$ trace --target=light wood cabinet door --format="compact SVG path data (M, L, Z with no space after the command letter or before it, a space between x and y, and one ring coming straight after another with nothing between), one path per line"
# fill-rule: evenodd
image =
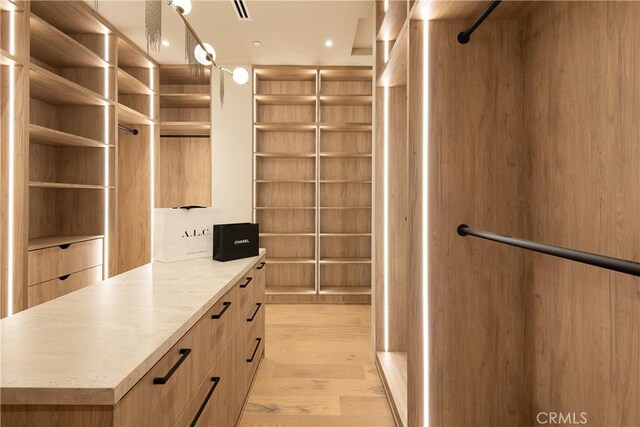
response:
M202 367L205 363L202 358L207 357L202 335L201 320L189 330L163 357L124 397L116 406L114 419L117 426L173 426L187 405L202 382L203 376Z

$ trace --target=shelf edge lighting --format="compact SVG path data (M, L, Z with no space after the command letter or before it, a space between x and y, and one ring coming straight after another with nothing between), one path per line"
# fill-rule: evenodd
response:
M423 426L429 426L429 355L429 258L429 142L429 20L423 20L423 68L422 121L423 125L422 158L422 237L421 245L422 249L422 322L423 380Z
M7 310L8 317L13 314L14 261L14 227L15 191L14 185L15 163L15 66L12 61L9 65L9 84L8 90L9 94L8 117L8 170L7 189L8 195L7 208L8 212L7 219ZM12 56L15 55L15 11L9 11L9 52Z
M103 278L107 279L109 275L109 221L110 208L109 191L110 175L109 171L110 165L110 146L109 148L110 134L109 127L110 117L109 104L104 105L104 120L103 127L105 147L104 150L104 217L103 231L104 237L103 245L104 249L103 256ZM105 58L104 77L104 84L105 98L109 99L110 78L109 67L109 56L110 42L109 33L104 33L104 54Z
M388 161L389 153L389 90L388 86L384 86L383 93L383 211L383 279L384 309L383 313L384 331L384 352L389 351L389 223L389 159Z

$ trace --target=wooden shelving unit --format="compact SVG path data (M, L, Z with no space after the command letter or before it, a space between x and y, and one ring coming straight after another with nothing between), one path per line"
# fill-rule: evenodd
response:
M169 207L191 205L211 206L211 154L212 150L211 131L211 69L206 69L203 74L193 73L187 65L162 65L160 69L160 141L157 157L156 170L158 174L155 207ZM197 164L192 163L194 158L200 159ZM188 185L195 182L199 183L196 185Z
M261 225L261 245L268 250L267 288L268 300L276 302L369 302L371 292L371 250L372 70L364 68L335 67L325 68L286 67L255 67L254 116L254 220ZM363 205L354 210L344 208L352 205Z

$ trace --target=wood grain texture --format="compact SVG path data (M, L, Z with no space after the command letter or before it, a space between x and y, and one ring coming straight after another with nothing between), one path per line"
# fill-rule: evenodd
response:
M67 294L80 289L84 287L98 283L102 281L103 267L99 265L88 269L70 274L65 280L55 279L34 285L28 287L28 304L29 308Z
M526 285L524 254L511 248L482 241L459 238L455 231L458 224L464 223L484 229L498 229L506 235L523 235L525 217L520 213L524 203L526 178L522 165L526 162L522 127L523 101L522 84L523 68L520 41L521 24L516 21L485 21L481 31L475 33L472 46L459 46L455 37L465 23L461 21L432 21L429 28L430 98L429 120L430 162L430 242L430 308L431 315L430 378L431 400L430 425L522 425L531 423L524 371L525 349L524 345L525 323L523 308Z
M640 106L640 87L637 77L640 70L640 46L634 42L640 35L636 24L640 18L640 4L633 2L555 2L541 5L526 20L524 43L526 112L525 119L526 139L531 159L528 239L640 262L640 159L638 113ZM531 392L535 412L545 410L587 412L589 425L612 426L635 426L640 424L640 279L539 254L531 254L532 282L529 297L527 358L533 385Z
M408 424L408 410L407 379L408 365L406 352L377 352L375 361L378 369L390 403L397 425L401 426L416 425L422 424ZM414 406L411 411L416 411Z
M375 367L371 351L370 318L369 306L298 305L270 305L266 307L267 341L265 359L261 367L239 426L274 426L278 425L301 426L393 426L394 422Z

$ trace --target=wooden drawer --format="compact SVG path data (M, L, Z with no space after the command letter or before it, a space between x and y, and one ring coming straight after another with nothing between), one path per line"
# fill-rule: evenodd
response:
M237 378L234 371L234 356L238 353L233 350L233 341L230 341L224 348L220 355L206 375L191 400L175 425L176 427L199 426L208 426L223 427L234 426L240 411L240 404L235 397L236 384Z
M87 286L98 283L102 280L102 264L95 267L48 281L34 285L28 287L28 304L29 308L34 306L59 297Z
M264 302L265 288L265 283L266 269L267 267L264 256L256 264L253 269L253 273L256 282L253 290L254 294L254 302Z
M28 254L28 286L51 280L62 276L81 271L103 264L103 239L92 240L31 251Z
M253 276L254 269L250 269L247 273L245 277L238 282L238 287L240 291L240 304L242 316L246 315L248 311L253 304L254 294L255 284L256 286L254 274Z
M245 341L245 348L241 362L243 364L238 373L238 387L236 391L236 399L240 401L242 406L246 398L251 384L256 373L264 352L265 341L263 332L264 328L264 313L261 309L255 320L248 329L247 336L251 337L249 341Z
M206 363L205 373L211 367L227 344L240 323L241 318L240 314L240 290L238 286L235 286L227 292L201 320L207 359L203 359Z
M163 357L124 397L115 408L114 423L118 426L173 426L191 399L203 380L203 373L201 369L204 364L202 358L207 357L202 341L202 319L186 333Z

